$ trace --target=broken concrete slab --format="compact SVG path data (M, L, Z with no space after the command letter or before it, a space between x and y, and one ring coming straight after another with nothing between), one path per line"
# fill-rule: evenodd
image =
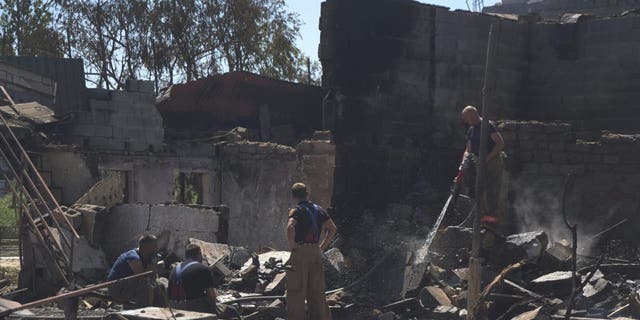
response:
M546 250L548 243L548 237L544 231L537 231L531 232L511 235L506 238L504 242L497 244L496 247L488 251L487 258L492 265L498 269L500 269L522 260L537 261Z
M572 254L570 244L567 240L563 240L556 242L545 251L540 258L539 265L542 268L546 271L550 272L559 270L564 271L569 270L571 266Z
M103 279L107 269L109 268L105 254L103 251L90 245L89 241L82 235L79 239L75 240L73 259L73 272L89 283L97 282Z
M203 313L183 310L153 307L147 307L139 309L129 310L119 312L118 314L128 319L147 320L161 320L178 318L182 320L217 320L218 318L215 314Z
M433 311L431 315L433 320L457 320L461 319L459 314L461 310L457 307L453 306L437 306Z
M556 272L550 273L537 278L531 281L532 286L534 291L546 294L554 293L557 296L565 296L571 293L572 287L572 282L577 280L573 278L571 271L558 271Z
M337 248L332 248L323 253L325 254L324 255L333 268L335 268L336 271L341 274L345 272L345 259L341 251Z
M592 301L598 297L606 293L611 287L611 283L607 280L603 278L600 278L594 282L596 283L588 283L584 286L582 294L584 297Z
M188 244L198 245L201 249L203 257L203 261L208 265L212 265L220 259L227 256L231 253L231 249L228 244L212 243L193 238L188 238Z
M247 260L251 258L251 252L247 249L243 247L231 247L230 252L230 260L229 262L231 267L238 268L242 267Z

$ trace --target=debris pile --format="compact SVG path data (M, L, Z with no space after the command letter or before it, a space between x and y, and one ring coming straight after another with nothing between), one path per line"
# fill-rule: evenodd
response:
M572 249L568 241L562 240L550 244L546 233L541 231L509 235L504 238L484 235L482 288L478 310L484 319L564 319L568 311L573 319L630 319L640 317L640 263L603 256L599 258L578 257L574 274ZM428 258L429 262L419 287L406 293L402 299L377 307L373 307L367 317L379 319L466 319L468 271L466 259L440 259L444 257L457 256L471 249L470 229L449 227L439 231Z

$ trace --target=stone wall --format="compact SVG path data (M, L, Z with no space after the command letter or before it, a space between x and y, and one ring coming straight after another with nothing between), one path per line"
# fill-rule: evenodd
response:
M512 168L511 172L510 193L513 211L520 227L525 231L542 226L554 237L568 236L561 217L561 201L565 180L568 174L573 175L573 182L568 189L566 207L567 212L573 221L579 223L583 245L594 234L624 219L628 219L626 224L616 230L617 235L624 234L633 237L634 228L640 221L637 211L639 205L637 192L640 188L640 135L623 135L604 132L597 140L591 141L576 139L576 134L569 124L557 122L550 123L519 121L504 121L499 126L511 158Z
M131 152L160 151L163 147L164 131L162 118L155 106L153 83L146 81L129 80L127 84L127 91L112 91L100 89L91 89L87 90L88 102L86 109L76 113L75 119L68 127L64 139L66 143L74 144L87 149L103 151L126 151Z

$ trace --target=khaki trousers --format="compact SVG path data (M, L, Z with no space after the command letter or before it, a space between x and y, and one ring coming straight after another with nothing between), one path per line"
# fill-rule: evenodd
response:
M498 221L497 230L501 232L505 232L509 225L507 210L506 190L503 185L506 178L504 174L504 154L502 153L488 161L486 168L485 191L483 195L484 214L495 217Z
M309 311L309 319L314 320L326 320L331 319L330 311L326 301L325 290L325 281L323 264L320 250L318 244L312 244L308 245L301 245L291 253L290 261L287 263L286 288L286 296L288 320L305 320L305 300Z

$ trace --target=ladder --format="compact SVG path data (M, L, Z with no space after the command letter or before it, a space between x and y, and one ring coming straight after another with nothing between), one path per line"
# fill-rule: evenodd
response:
M0 112L0 159L4 160L5 168L1 174L13 196L20 218L20 227L31 231L50 260L54 269L66 286L70 284L72 276L72 267L74 243L80 237L65 213L67 208L63 209L55 198L35 166L30 157L12 130L6 117ZM0 85L0 90L9 102L11 107L16 114L20 115L15 103L4 87Z

